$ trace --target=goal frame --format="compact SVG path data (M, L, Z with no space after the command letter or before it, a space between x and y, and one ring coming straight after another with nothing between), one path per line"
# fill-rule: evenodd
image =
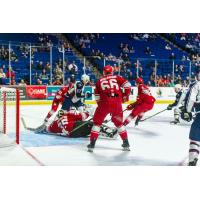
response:
M19 89L11 88L7 88L3 87L1 88L3 95L3 99L2 97L3 101L2 103L3 105L3 125L2 123L3 129L3 134L6 134L7 132L7 116L6 112L7 110L7 106L9 106L9 101L7 101L6 94L6 93L10 91L15 92L15 98L16 114L15 112L16 118L16 125L15 129L16 128L15 132L16 138L16 143L19 144L20 142L20 93Z

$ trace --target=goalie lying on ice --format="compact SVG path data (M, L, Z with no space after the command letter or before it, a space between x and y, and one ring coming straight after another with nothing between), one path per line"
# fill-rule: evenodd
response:
M85 121L89 116L89 112L83 112L79 113L74 110L70 110L70 111L66 113L62 110L60 110L57 115L53 122L49 125L47 126L43 126L41 130L40 128L35 130L35 133L39 133L43 134L48 133L52 133L58 135L74 138L81 137L85 137L89 136L93 125L93 123L91 120ZM117 129L109 127L105 125L102 125L101 128L100 135L104 137L111 138L116 138L117 136Z

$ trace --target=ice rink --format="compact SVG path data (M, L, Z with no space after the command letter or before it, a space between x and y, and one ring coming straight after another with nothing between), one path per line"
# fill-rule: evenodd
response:
M20 139L21 143L19 147L15 147L0 149L0 165L31 165L70 166L91 166L95 165L104 166L133 166L137 165L156 166L175 166L186 165L189 145L189 141L188 137L191 123L187 123L182 121L180 125L172 125L169 123L173 118L173 111L166 111L144 122L140 122L139 126L135 127L133 120L127 127L131 148L131 152L123 152L121 148L122 141L119 136L117 139L99 139L96 144L96 147L93 153L88 153L86 147L89 142L89 138L80 138L74 139L51 135L37 134L25 130L21 123L20 125L21 129ZM21 114L25 119L28 126L34 128L40 125L45 117L51 106L49 105L41 105L33 106L21 106ZM166 108L168 105L160 104L156 104L153 110L147 113L144 118L156 113ZM126 117L130 112L125 112ZM110 127L114 125L109 122Z

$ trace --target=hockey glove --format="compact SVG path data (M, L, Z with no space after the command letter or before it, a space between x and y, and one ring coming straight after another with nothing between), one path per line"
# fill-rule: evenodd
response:
M167 110L172 110L173 106L170 104L169 106L168 104Z
M192 113L190 112L188 112L184 110L185 111L181 112L181 118L186 121L189 122L192 120Z
M123 104L124 103L129 101L129 96L123 96L122 99Z
M134 108L136 104L136 101L135 103L129 104L126 109L129 110L135 109Z

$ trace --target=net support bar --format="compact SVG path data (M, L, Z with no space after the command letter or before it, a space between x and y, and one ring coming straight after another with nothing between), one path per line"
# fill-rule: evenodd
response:
M19 107L20 103L20 96L19 89L17 89L16 92L16 143L19 144L19 140L20 140L19 136L20 128L20 116L19 118L20 114L20 105Z

